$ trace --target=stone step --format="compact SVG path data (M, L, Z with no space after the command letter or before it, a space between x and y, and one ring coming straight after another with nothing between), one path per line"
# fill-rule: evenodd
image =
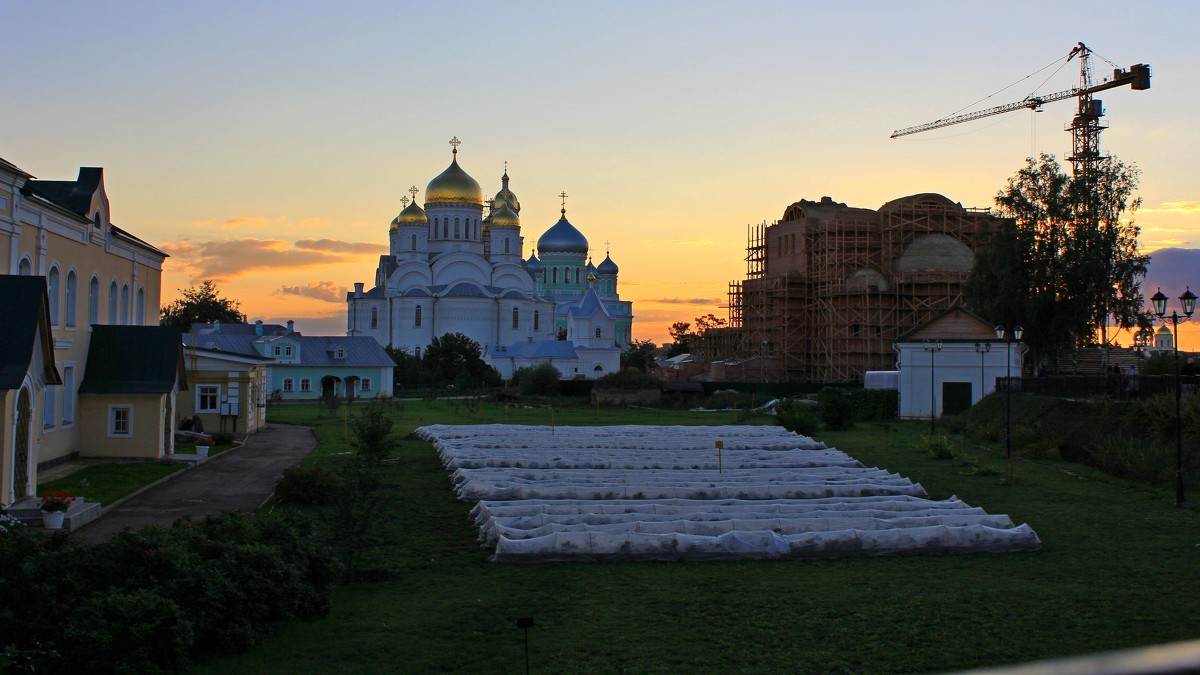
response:
M73 531L98 518L103 514L103 508L100 503L77 500L68 510L64 520L63 531ZM33 528L42 528L42 521L41 512L36 499L28 499L17 502L5 512L18 519L26 525Z

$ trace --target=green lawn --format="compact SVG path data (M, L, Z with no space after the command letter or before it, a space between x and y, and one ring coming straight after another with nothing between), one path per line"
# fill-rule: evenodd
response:
M995 450L970 446L952 436L964 460L935 460L925 451L926 424L915 423L861 424L853 431L817 435L868 464L883 467L922 483L934 499L956 495L971 504L1030 524L1043 540L1044 550L1036 553L841 559L824 561L499 565L489 562L467 518L469 505L454 501L447 476L427 442L406 440L387 477L394 498L379 519L381 545L369 562L389 581L351 584L337 591L332 616L322 621L280 625L270 639L250 653L203 664L196 673L399 672L515 673L525 668L522 635L514 620L529 615L532 671L545 673L816 672L875 673L945 671L1197 638L1196 598L1200 591L1200 514L1174 508L1168 492L1130 484L1073 464L1017 461L1017 485L1005 486L1002 458ZM544 410L438 401L407 403L396 419L400 435L423 423L498 422L576 424L729 424L735 414L573 409ZM343 414L318 420L312 407L287 405L273 412L273 420L315 425L324 445L311 462L331 463L348 450Z
M83 497L90 502L96 502L107 505L187 466L184 462L163 462L146 461L142 462L117 462L87 466L76 472L58 479L38 484L38 496L47 489L60 490Z

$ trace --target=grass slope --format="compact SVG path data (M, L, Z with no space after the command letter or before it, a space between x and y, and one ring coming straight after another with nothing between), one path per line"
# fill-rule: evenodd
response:
M1002 457L993 449L960 445L959 461L933 459L925 450L924 423L891 423L818 436L870 465L881 466L920 482L935 499L956 494L969 503L1032 525L1045 544L1040 553L845 559L825 561L504 565L489 563L467 519L469 505L454 501L446 474L428 444L407 439L387 478L394 496L389 512L379 514L381 546L373 563L391 578L384 583L347 585L337 592L332 616L319 622L286 624L252 653L204 664L196 673L409 672L514 673L524 669L523 632L514 625L516 617L533 616L529 653L533 672L577 673L782 672L849 673L929 672L1018 662L1200 637L1193 610L1200 585L1200 518L1194 510L1174 510L1169 494L1119 481L1071 464L1018 461L1019 485L1002 486ZM396 424L402 435L421 423L474 421L549 422L549 411L447 402L407 403ZM718 424L735 422L733 416L645 411L594 411L587 408L555 411L556 424ZM317 419L312 408L282 408L273 419L315 425L324 445L314 462L329 462L348 449L342 419Z

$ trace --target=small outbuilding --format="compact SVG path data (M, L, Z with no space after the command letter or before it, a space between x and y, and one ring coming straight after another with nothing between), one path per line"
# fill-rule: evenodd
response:
M1009 342L996 337L996 327L981 317L960 307L955 307L947 310L930 321L901 336L892 346L898 355L897 366L899 373L899 414L901 418L920 419L961 413L996 389L997 378L1016 377L1021 373L1026 346L1018 341Z

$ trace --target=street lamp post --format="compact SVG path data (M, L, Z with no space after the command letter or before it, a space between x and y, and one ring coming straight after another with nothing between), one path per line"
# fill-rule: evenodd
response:
M1023 333L1022 327L1018 325L1007 331L1003 325L997 325L994 330L998 340L1004 340L1006 347L1006 379L1005 383L1006 395L1006 459L1008 478L1010 484L1013 478L1012 467L1011 424L1011 348L1014 340L1019 341Z
M980 400L986 395L986 384L985 363L986 353L990 352L991 344L990 342L985 342L981 343L977 342L975 345L975 349L981 356L981 371L980 394Z
M931 405L930 414L930 440L931 444L935 433L936 401L935 394L936 390L935 385L935 354L942 349L941 341L930 342L929 340L925 340L923 344L923 350L931 354L930 371L930 383L931 387L930 400Z
M1175 380L1176 426L1176 507L1183 507L1185 497L1182 457L1181 391L1180 370L1178 360L1178 323L1189 320L1195 310L1197 296L1191 292L1189 286L1183 295L1179 297L1184 316L1173 310L1170 315L1166 316L1167 303L1168 299L1159 289L1151 299L1155 314L1165 323L1169 321L1174 327L1173 345Z

